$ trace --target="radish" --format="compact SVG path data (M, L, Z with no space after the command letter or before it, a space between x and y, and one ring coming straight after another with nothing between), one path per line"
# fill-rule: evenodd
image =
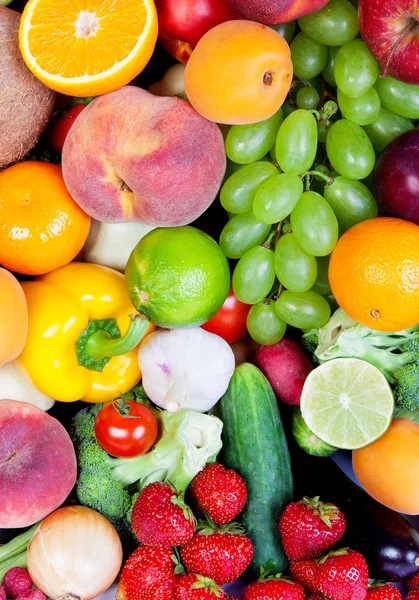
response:
M278 399L289 405L298 406L300 402L301 393L305 380L309 373L313 368L311 362L301 346L294 340L290 338L284 337L281 341L273 345L267 346L259 346L255 355L255 363L258 367L268 379Z

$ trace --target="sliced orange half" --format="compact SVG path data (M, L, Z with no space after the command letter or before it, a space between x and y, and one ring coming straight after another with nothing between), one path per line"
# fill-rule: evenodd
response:
M141 72L148 62L154 50L158 34L157 15L153 0L29 0L22 15L19 34L20 48L25 62L34 75L49 87L64 94L78 96L95 96L113 91L127 84Z

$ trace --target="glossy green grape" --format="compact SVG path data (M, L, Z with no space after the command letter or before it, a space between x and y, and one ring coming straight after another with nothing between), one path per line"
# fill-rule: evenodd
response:
M413 85L404 83L396 80L389 76L377 78L375 85L381 100L382 105L389 110L401 116L411 119L419 119L419 85Z
M297 110L297 106L295 104L291 104L290 100L286 100L281 107L283 111L284 119L290 114L296 110Z
M225 145L226 153L228 158L238 164L248 164L262 159L269 151L275 142L278 131L283 119L283 113L280 108L274 115L264 121L247 125L233 125L230 129L227 135Z
M359 125L364 126L373 122L378 118L381 107L381 102L378 94L374 87L372 87L364 94L356 98L352 98L345 95L338 87L337 96L339 107L343 116L347 119Z
M226 256L233 259L241 258L248 250L262 243L268 235L271 226L265 224L256 219L253 211L248 211L247 213L239 214L230 219L224 227L220 235L219 244Z
M274 30L282 36L286 40L288 44L290 44L294 36L296 28L296 21L290 21L290 22L271 25L270 24L270 28Z
M303 17L298 20L301 30L313 39L323 44L330 46L341 46L355 38L359 31L357 11L349 1L345 0L330 0L327 4L319 10Z
M364 184L359 181L350 180L340 176L335 178L332 184L325 187L324 192L324 197L333 210L338 221L340 235L354 225L368 219L376 217L378 213L378 208L376 200L370 191Z
M327 256L321 257L316 257L317 267L317 277L315 282L311 289L311 291L315 292L323 296L331 295L331 289L328 277L328 272L330 257L330 255Z
M234 269L232 281L233 289L234 293L239 300L247 304L255 304L262 301L269 293L275 280L274 259L274 255L272 251L262 246L256 246L247 252L239 261Z
M261 183L266 179L278 173L278 169L272 164L266 161L260 161L242 167L231 175L224 183L220 192L220 201L224 209L228 212L232 212L237 214L247 212L252 209L253 202L256 191Z
M257 219L262 222L268 224L278 223L290 214L296 205L303 191L303 185L302 181L297 175L289 173L283 173L274 176L266 180L261 184L256 193L253 205L253 211Z
M335 246L338 238L338 223L335 214L325 199L319 194L312 191L303 193L291 215L290 219L292 231L300 245L306 252L315 256L324 256L331 253Z
M319 94L315 88L311 87L303 87L297 92L296 100L298 108L302 109L311 110L316 108L320 100Z
M295 76L301 79L311 79L321 73L327 62L327 47L314 40L307 36L304 32L299 32L293 40L290 46L291 54Z
M334 74L337 86L347 96L354 98L364 95L374 84L379 74L379 66L377 62L369 51L365 43L359 39L354 39L341 47L336 54L334 68Z
M331 127L328 133L326 141L326 148L328 157L331 164L340 174L349 179L362 179L368 176L374 168L375 160L375 155L373 147L366 133L359 125L347 120L342 119L335 122Z
M318 328L326 324L330 317L331 309L326 299L312 290L301 293L297 293L288 290L284 290L276 302L275 307L277 315L281 319L287 324L300 329L307 330Z
M300 246L293 233L288 233L279 238L275 251L275 269L276 275L281 284L288 290L296 292L304 292L310 289L315 283L317 276L317 267L316 258L308 253Z
M382 107L376 120L364 127L364 129L372 143L373 146L377 152L381 153L384 149L391 141L404 132L414 128L414 124L411 120L396 114Z
M317 135L317 123L313 114L305 110L297 109L286 118L280 127L276 142L276 154L278 163L282 170L287 173L302 174L309 170L314 161L316 155L318 138Z
M249 333L253 340L260 344L267 345L271 345L280 341L286 332L286 324L277 315L275 309L275 303L269 300L268 303L262 302L253 305L250 310L247 317L247 328Z
M328 46L328 56L326 64L322 72L322 74L327 84L333 87L337 87L336 81L334 75L334 69L335 57L340 47L332 46Z

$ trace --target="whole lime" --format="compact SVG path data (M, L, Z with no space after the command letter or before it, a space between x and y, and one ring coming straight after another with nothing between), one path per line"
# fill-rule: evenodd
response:
M228 294L230 286L230 272L226 257L216 242L204 232L189 226L184 227L156 228L143 237L132 252L128 261L125 274L129 294L135 308L157 326L171 328L198 326L206 322L217 312L224 302Z

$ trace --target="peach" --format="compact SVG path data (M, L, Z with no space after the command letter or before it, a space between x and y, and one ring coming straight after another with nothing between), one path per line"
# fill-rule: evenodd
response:
M84 211L101 222L121 222L136 221L155 226L178 226L188 224L201 215L215 199L224 176L226 164L223 137L217 125L206 120L198 114L186 100L170 97L157 97L142 89L132 86L125 86L117 91L98 97L78 116L65 141L62 157L63 176L70 193Z
M252 20L268 25L288 22L317 11L326 4L328 0L253 0L228 0L231 8L244 18Z

